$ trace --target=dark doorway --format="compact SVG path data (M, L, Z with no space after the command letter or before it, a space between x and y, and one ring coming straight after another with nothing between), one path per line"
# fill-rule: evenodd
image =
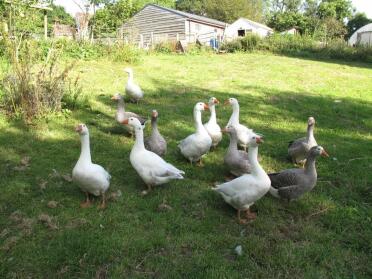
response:
M238 29L238 36L243 37L245 36L245 30L244 29L240 29L239 31Z

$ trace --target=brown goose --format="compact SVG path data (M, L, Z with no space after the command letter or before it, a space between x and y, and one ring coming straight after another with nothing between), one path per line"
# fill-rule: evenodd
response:
M248 160L248 153L242 150L238 150L238 138L236 130L233 126L230 125L221 131L229 134L230 139L230 143L227 151L224 157L224 162L227 167L232 174L236 176L240 176L247 173L250 173L251 168L250 164Z
M290 142L288 148L288 153L293 163L300 164L304 164L306 159L307 154L312 147L317 146L317 142L316 141L313 133L315 124L315 120L313 117L309 117L308 119L307 136Z
M162 156L166 153L167 147L167 143L166 141L160 133L157 126L158 113L155 109L152 112L152 117L151 122L152 132L150 136L146 138L144 143L147 150L151 151L155 153L160 156Z
M315 187L317 180L317 174L315 165L317 156L321 155L321 156L325 157L329 156L325 150L320 146L315 146L310 149L307 158L304 168L289 169L281 171L282 172L268 174L271 181L271 185L270 192L274 197L285 199L289 201L296 199L300 197L307 192L311 191Z
M144 127L146 120L144 117L138 115L138 114L131 112L125 111L124 103L124 99L122 95L118 93L111 98L111 99L116 101L118 102L118 106L117 111L115 117L116 121L120 123L120 124L126 119L131 118L129 117L134 117L138 119L143 127ZM127 131L131 134L133 134L134 131L132 126L127 125L123 125Z

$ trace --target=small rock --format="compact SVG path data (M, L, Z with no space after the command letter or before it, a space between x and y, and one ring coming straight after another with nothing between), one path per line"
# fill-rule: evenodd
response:
M58 206L58 202L51 200L53 201L49 201L47 204L48 207L51 208L56 208Z
M234 251L238 256L242 256L243 252L242 246L240 245L239 245L235 247Z
M336 99L338 100L334 100L335 103L341 103L343 101Z
M335 157L331 158L335 161L339 160Z
M146 196L148 193L149 192L145 190L143 191L142 191L140 195L142 196Z

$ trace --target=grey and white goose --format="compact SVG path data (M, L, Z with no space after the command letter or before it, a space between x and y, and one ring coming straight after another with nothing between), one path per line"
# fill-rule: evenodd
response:
M316 158L320 155L324 157L329 157L328 153L320 146L313 146L310 150L307 156L306 162L304 168L297 168L284 170L280 172L268 174L271 181L271 185L270 192L273 196L289 201L300 198L304 194L310 191L316 186L317 180L316 162Z
M251 167L248 158L248 153L242 150L238 150L238 138L236 130L233 126L229 125L221 131L229 134L230 139L230 143L227 151L224 157L224 162L227 167L232 174L236 176L240 176L247 173L250 173Z
M167 143L163 136L160 133L158 129L157 123L158 117L158 112L155 110L152 111L151 125L152 131L150 136L146 138L144 143L147 150L151 151L155 153L160 156L161 156L165 155L167 148Z
M300 164L304 164L307 156L307 154L312 147L317 146L317 143L314 136L314 132L315 120L313 117L309 117L308 120L307 134L306 137L300 138L290 142L288 146L288 153L293 163Z
M137 118L140 122L143 127L145 126L146 120L145 118L135 113L126 111L125 108L124 102L124 98L121 94L117 93L111 99L118 102L118 106L115 118L118 123L122 124L122 121L131 117ZM126 130L132 135L134 131L132 126L128 125L123 125Z

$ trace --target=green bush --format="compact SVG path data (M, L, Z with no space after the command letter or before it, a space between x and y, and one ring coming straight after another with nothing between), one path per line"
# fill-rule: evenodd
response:
M154 49L153 50L154 52L163 53L175 53L177 50L177 46L176 42L162 42L154 45Z
M367 62L372 62L372 47L349 47L345 41L341 39L330 41L325 45L309 36L299 36L275 34L266 38L262 39L254 35L249 35L243 38L239 38L233 41L225 43L220 49L225 50L228 52L245 51L249 52L254 51L268 51L273 53L280 54L321 59L337 59Z
M136 47L135 47L131 45L120 44L116 44L111 47L110 52L110 56L114 62L125 62L133 64L138 62L141 61L142 55L142 51Z
M258 35L254 34L249 34L247 35L241 39L240 40L243 52L244 51L253 51L253 50L257 49L258 45L261 41L261 39Z

